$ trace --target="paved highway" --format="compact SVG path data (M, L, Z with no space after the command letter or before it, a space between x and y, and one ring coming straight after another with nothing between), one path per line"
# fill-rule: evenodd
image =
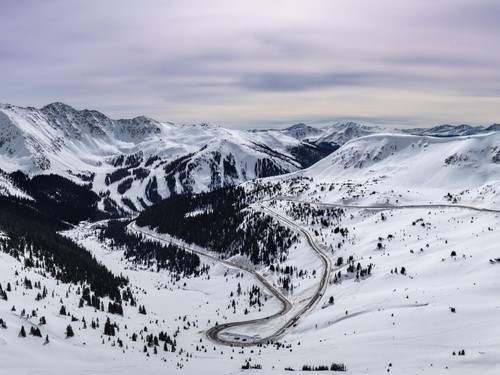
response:
M267 208L260 206L260 209L299 231L304 235L313 251L318 255L324 264L323 271L318 286L317 290L307 305L284 321L283 325L274 332L265 337L245 338L246 342L235 338L223 338L221 333L230 328L250 325L262 323L269 323L270 320L279 319L286 316L293 307L292 303L277 289L272 285L260 274L253 270L230 261L220 259L212 255L189 248L184 247L184 249L195 253L199 255L230 267L237 268L252 275L272 294L280 301L282 307L278 312L266 317L249 320L219 324L209 329L206 334L209 339L220 344L227 345L252 346L269 342L279 338L296 325L299 319L316 305L324 294L330 277L331 267L331 261L319 248L308 231L282 216ZM169 242L159 236L144 230L136 225L134 220L128 226L129 229L135 232L168 244Z
M325 207L343 208L362 209L375 209L379 210L396 209L428 208L458 208L482 212L500 213L500 209L495 209L483 208L465 205L451 204L424 204L402 205L383 204L369 205L353 205L337 203L328 203L309 201L305 201L291 197L279 197L267 200L268 201L280 201L315 205Z
M218 335L224 330L232 327L257 323L281 317L290 311L293 305L281 292L272 285L260 274L253 270L230 261L221 259L206 253L182 246L185 250L190 251L211 260L232 268L236 268L250 274L254 277L273 295L279 300L282 305L281 309L277 312L267 317L239 322L226 323L214 326L207 331L207 337L216 342L226 345L236 344L242 346L242 345L249 346L254 345L271 340L271 337L245 342L241 342L234 340L224 340ZM135 221L132 221L128 226L129 229L160 242L167 244L169 244L169 242L159 236L144 230L136 225Z

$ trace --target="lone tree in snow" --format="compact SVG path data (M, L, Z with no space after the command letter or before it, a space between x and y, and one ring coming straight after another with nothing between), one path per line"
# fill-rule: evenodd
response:
M73 337L74 335L73 329L72 329L71 325L68 325L66 328L66 336L69 337Z

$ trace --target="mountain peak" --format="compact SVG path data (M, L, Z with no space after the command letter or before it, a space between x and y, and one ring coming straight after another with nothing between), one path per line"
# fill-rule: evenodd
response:
M322 134L322 130L310 126L303 123L299 123L291 126L285 129L284 128L284 132L293 137L299 140L303 140L307 139L314 138Z
M285 129L286 130L291 131L301 129L303 129L312 128L304 123L297 123Z
M62 102L54 102L49 104L48 104L41 108L41 111L44 112L52 111L59 112L71 112L73 113L78 111L73 107L69 105Z
M485 132L498 131L500 131L500 124L496 123L494 124L493 124L484 129Z
M356 122L349 121L347 122L337 122L331 126L337 129L344 129L342 130L353 129L366 128L366 126L364 126Z

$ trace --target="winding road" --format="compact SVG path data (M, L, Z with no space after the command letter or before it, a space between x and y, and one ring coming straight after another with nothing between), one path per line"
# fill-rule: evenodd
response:
M314 307L320 300L325 293L332 267L330 259L324 254L316 244L308 231L268 208L264 208L261 204L260 209L286 224L287 225L294 228L302 233L306 239L309 245L322 261L324 266L322 274L316 292L306 305L287 319L285 314L289 313L293 306L291 302L277 289L272 285L260 274L253 270L230 261L221 259L206 253L190 248L183 247L184 249L229 267L236 268L250 274L254 277L273 295L279 300L282 305L282 309L271 315L263 318L219 324L211 328L206 332L206 336L211 340L220 344L227 345L252 346L269 342L275 340L284 335L287 331L295 326L300 318ZM234 339L221 338L221 333L229 328L269 322L271 320L285 317L284 324L279 327L276 331L265 337L245 338L246 341ZM148 237L167 244L170 243L160 236L153 234L137 226L134 220L127 226L130 230Z
M318 246L309 232L292 221L260 203L255 205L262 211L300 232L306 239L308 244L321 260L323 264L323 271L319 281L317 289L305 306L286 319L286 314L291 311L293 304L276 288L271 284L259 273L251 269L230 261L221 259L207 253L183 246L185 250L190 251L213 261L218 262L228 267L239 269L253 276L273 295L279 300L282 306L280 310L269 316L262 318L218 324L208 330L205 335L211 340L223 345L252 346L267 343L281 337L296 325L299 319L315 307L325 294L332 269L332 264L330 259ZM370 205L349 205L345 204L302 201L291 197L279 197L272 200L339 208L358 209L378 209L382 210L393 209L434 208L459 208L483 212L500 213L500 210L473 207L464 205L428 204L400 205L396 206L388 204ZM231 328L269 322L271 320L281 318L285 317L284 322L279 328L267 336L263 337L246 337L244 342L237 335L222 337L223 332ZM134 220L127 226L130 230L144 235L160 242L170 243L161 237L136 226Z
M260 274L253 270L230 261L221 259L206 253L190 248L183 246L184 250L192 252L211 260L232 268L236 268L250 274L254 277L273 295L279 300L283 307L279 311L272 315L267 317L239 322L226 323L215 326L208 330L206 334L208 338L221 344L228 345L237 344L240 346L252 346L272 340L272 335L268 337L261 339L244 342L240 342L235 340L225 340L219 337L219 335L222 331L232 327L253 324L265 321L283 316L290 311L293 306L291 302L277 289L272 285ZM169 244L169 242L157 235L151 233L137 226L134 220L127 226L130 230L166 244Z
M290 202L304 204L316 205L324 207L342 208L359 209L378 209L382 210L391 209L402 209L425 208L458 208L476 211L481 212L500 213L500 209L495 209L483 208L465 205L451 204L424 204L402 205L381 204L369 205L353 205L337 203L327 203L319 202L307 201L296 199L292 197L278 197L276 198L270 199L267 201L277 201Z
M320 258L324 265L322 274L319 283L318 288L314 295L305 307L304 307L298 312L281 328L275 333L276 338L282 335L289 329L295 326L300 317L316 306L316 305L325 294L332 268L331 260L317 245L308 231L295 223L272 210L261 205L260 209L291 227L292 227L301 232L307 240L309 245Z

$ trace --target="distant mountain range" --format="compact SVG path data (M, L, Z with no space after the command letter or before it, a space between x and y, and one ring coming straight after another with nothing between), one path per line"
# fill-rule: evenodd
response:
M495 132L500 130L500 124L494 124L487 127L479 126L474 126L463 124L461 125L442 125L430 128L425 128L403 129L402 130L404 133L416 135L425 135L429 136L446 137L463 136L479 134L484 133Z
M324 127L314 127L301 123L285 129L255 130L232 130L209 124L183 125L161 122L143 116L124 120L113 120L94 110L77 110L63 103L52 103L40 109L29 107L25 108L0 103L0 169L5 172L0 177L0 194L27 195L9 180L9 174L19 170L29 176L44 174L55 174L89 186L101 197L99 208L104 211L112 211L120 215L137 212L157 201L173 194L194 193L213 190L226 186L235 185L248 180L294 172L309 167L351 140L369 135L391 132L447 137L483 133L500 129L498 124L487 127L458 126L444 125L427 129L385 129L378 127L361 125L353 122L339 123Z

